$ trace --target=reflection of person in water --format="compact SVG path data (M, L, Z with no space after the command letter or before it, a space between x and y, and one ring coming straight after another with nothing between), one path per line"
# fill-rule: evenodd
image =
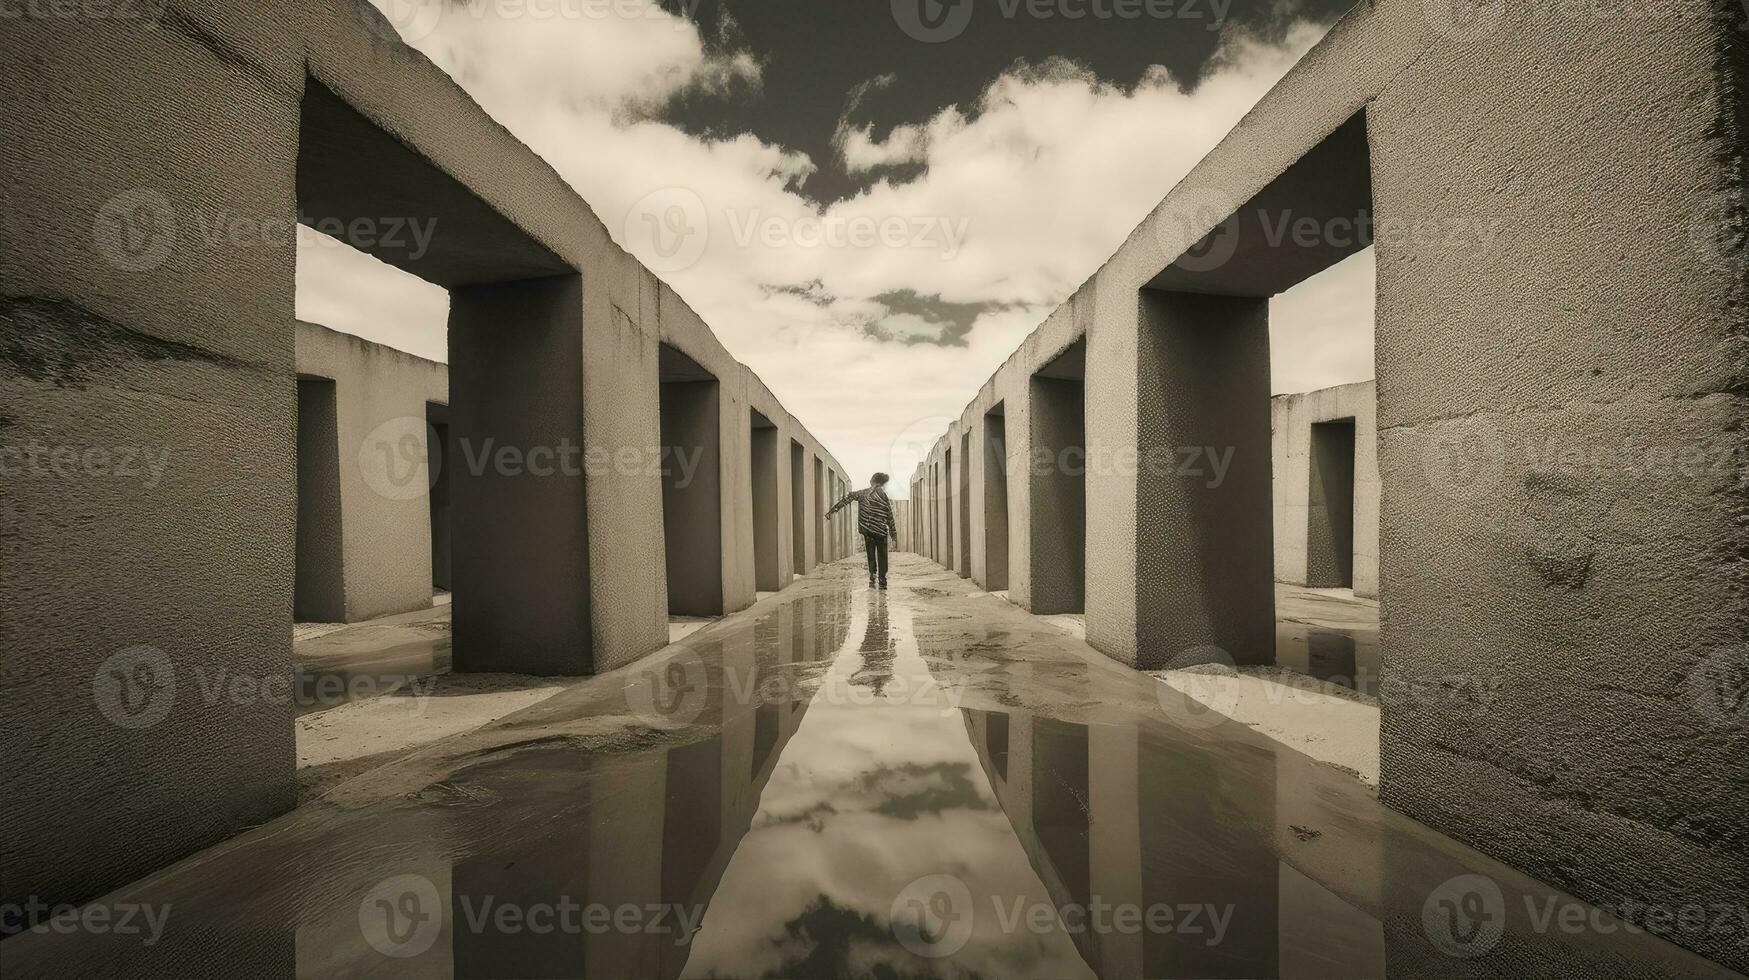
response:
M878 696L883 692L885 684L891 679L896 648L890 634L885 593L877 591L870 593L867 623L864 636L859 649L864 662L851 678L851 684L870 688Z
M869 488L852 492L834 504L826 513L827 519L853 501L859 504L859 530L865 539L870 587L887 588L889 538L896 544L897 536L891 503L884 489L889 477L886 473L878 472L872 476Z

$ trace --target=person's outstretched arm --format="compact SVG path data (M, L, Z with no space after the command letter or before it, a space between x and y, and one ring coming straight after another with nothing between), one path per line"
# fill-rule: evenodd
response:
M863 494L867 491L854 491L846 495L836 502L826 513L826 517L830 517L839 510L854 500L860 501Z

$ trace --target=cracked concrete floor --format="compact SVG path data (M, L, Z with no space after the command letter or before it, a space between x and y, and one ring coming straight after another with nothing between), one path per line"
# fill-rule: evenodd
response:
M545 700L342 781L321 799L105 897L99 905L161 910L163 930L147 944L138 934L27 932L0 944L4 975L255 976L1051 976L1710 975L1718 968L1644 933L1550 929L1545 911L1588 907L1382 807L1361 784L1090 650L1077 639L915 556L899 555L890 592L867 590L859 561L840 562L625 669L575 682Z

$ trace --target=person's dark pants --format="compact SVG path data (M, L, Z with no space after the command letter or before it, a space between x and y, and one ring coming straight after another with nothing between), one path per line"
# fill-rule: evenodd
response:
M864 533L869 573L872 581L876 576L882 585L886 583L889 565L888 558L888 538L884 535L874 535Z

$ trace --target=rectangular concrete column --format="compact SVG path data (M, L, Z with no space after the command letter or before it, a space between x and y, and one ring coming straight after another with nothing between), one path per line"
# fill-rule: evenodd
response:
M296 802L294 706L282 697L203 697L198 682L282 683L290 668L297 432L293 350L295 247L290 236L203 236L198 221L291 222L298 110L289 79L261 80L145 16L13 15L0 26L0 104L7 108L0 160L0 408L5 448L39 454L32 463L8 452L0 497L0 756L8 771L0 809L0 906L83 901L287 809Z
M1239 664L1273 663L1274 619L1267 298L1213 296L1145 289L1141 291L1137 347L1136 576L1136 667L1153 668L1229 658Z
M1380 800L1592 903L1629 910L1741 909L1749 888L1746 733L1749 729L1749 356L1749 251L1744 234L1749 148L1749 36L1724 4L1685 3L1666 15L1566 32L1513 4L1489 39L1468 45L1466 62L1431 69L1419 87L1369 104L1378 216L1442 229L1483 221L1503 232L1484 243L1456 236L1379 242L1377 344L1381 510L1381 752ZM1740 971L1749 971L1749 933L1667 914L1644 920L1656 933ZM1590 85L1523 86L1505 81L1556 64L1636 80L1607 90L1608 127L1562 125L1601 109ZM1486 139L1464 130L1488 104ZM1462 154L1462 167L1429 164Z
M583 443L582 278L561 276L452 289L449 325L450 405L449 460L455 670L459 672L511 672L544 675L585 674L593 671L587 510L583 466L562 466L564 458L579 459Z

